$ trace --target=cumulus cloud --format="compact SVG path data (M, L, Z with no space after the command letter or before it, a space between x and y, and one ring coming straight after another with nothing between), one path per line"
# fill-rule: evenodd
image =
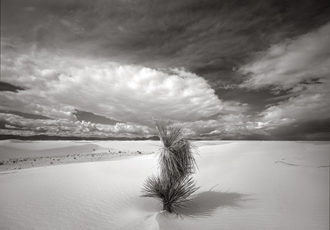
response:
M84 136L109 137L120 136L120 137L127 136L125 137L148 136L153 134L151 129L145 126L135 124L127 123L117 123L114 125L97 124L89 122L84 121L61 119L52 120L36 119L30 119L26 118L16 115L4 113L0 113L0 122L5 125L1 130L1 134L13 134L11 133L28 134L30 135L37 134L58 135L63 136Z
M300 83L317 79L330 78L330 56L329 52L330 42L330 22L317 30L303 35L295 39L289 40L279 44L274 45L260 56L253 62L243 66L238 70L242 73L248 75L248 79L241 85L244 87L255 89L266 87L273 87L281 89L289 89Z
M153 133L153 119L159 119L172 120L180 122L191 122L199 120L208 120L218 116L234 113L243 113L248 109L248 105L233 101L223 101L218 98L206 80L182 68L162 69L154 69L137 65L123 65L102 59L94 60L88 58L62 57L44 51L39 53L28 52L23 54L14 52L10 55L3 56L5 63L1 69L4 81L19 85L24 85L25 90L17 92L3 92L0 99L2 111L19 111L40 116L46 116L54 120L47 121L27 119L7 114L6 121L10 126L23 127L36 132L57 133L62 132L75 134L88 132L92 135L99 132L103 135L107 133L124 134L149 135ZM91 114L97 114L98 118L106 119L114 121L121 121L113 125L98 124L77 119L76 110ZM193 132L199 133L195 125Z
M240 71L248 75L248 79L240 86L252 89L261 89L267 87L272 88L275 93L284 89L287 93L280 97L281 101L275 104L271 104L263 111L259 115L259 126L266 130L274 130L281 127L296 125L310 124L313 122L327 121L330 117L330 55L329 51L330 43L330 22L317 30L301 36L293 40L289 40L273 46L262 55L252 62L242 67Z
M284 125L293 123L298 122L304 122L322 120L327 120L330 116L330 104L329 100L330 96L330 80L324 80L321 84L309 85L305 86L303 90L298 92L300 93L295 96L289 97L289 99L278 103L269 107L264 111L260 113L261 119L264 126L269 128L273 128L279 125Z
M145 124L149 124L153 117L158 118L185 121L196 120L214 115L224 111L241 111L243 106L234 102L223 102L214 94L214 90L209 86L206 80L183 69L173 69L167 72L136 65L121 65L117 63L84 59L59 57L51 54L44 53L37 55L19 55L1 70L5 71L4 80L19 85L24 84L28 89L16 93L4 92L2 107L20 107L33 113L37 112L53 118L72 118L72 112L76 109L95 113L119 120Z
M260 126L260 122L250 115L243 113L232 113L234 114L219 115L211 119L194 121L192 122L185 122L180 124L185 128L187 136L196 137L207 139L207 138L226 139L244 139L248 138L252 139L267 138L268 133L263 130Z

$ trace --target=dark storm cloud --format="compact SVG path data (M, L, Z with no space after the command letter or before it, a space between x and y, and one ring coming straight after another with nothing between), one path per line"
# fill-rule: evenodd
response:
M36 43L39 47L48 46L59 48L65 43L66 49L73 45L72 49L79 47L95 55L99 55L124 61L137 63L141 62L157 66L184 67L215 82L223 78L232 81L232 77L240 78L231 72L248 59L253 52L260 51L266 48L270 45L306 32L325 23L329 20L330 9L328 1L218 1L211 0L205 1L196 0L192 1L89 1L12 1L1 1L2 32L5 36L18 35L24 40Z
M271 89L269 88L258 89L257 91L253 91L248 89L238 89L238 88L234 86L235 87L229 88L217 87L216 91L217 95L221 95L222 100L232 100L239 101L242 103L248 104L249 106L249 111L247 111L251 114L255 114L261 111L271 104L275 103L280 100L278 94L277 96L273 94ZM279 94L287 97L288 93L285 91L283 91Z
M316 120L305 122L297 122L289 126L283 127L282 127L271 132L271 139L292 140L329 140L330 138L330 119L323 119L321 120Z
M19 90L23 90L25 89L19 86L16 86L12 84L5 82L0 81L0 91L5 91L18 92Z
M102 116L94 114L94 113L84 111L76 110L75 111L73 114L76 116L77 120L82 121L90 122L100 124L116 125L115 124L119 122L118 121Z
M221 133L201 134L199 138L210 139L237 140L238 139L247 140L245 139L254 140L323 140L325 141L330 139L330 119L315 120L306 122L296 122L288 126L282 127L266 132L240 132L239 134Z

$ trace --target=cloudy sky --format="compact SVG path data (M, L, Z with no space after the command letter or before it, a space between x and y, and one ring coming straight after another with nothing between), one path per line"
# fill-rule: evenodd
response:
M247 1L187 0L174 1L148 0L19 0L1 0L1 35L0 134L27 135L43 134L64 136L125 137L138 137L155 135L154 119L172 120L183 125L190 137L221 139L284 139L319 140L330 139L330 4L328 0Z

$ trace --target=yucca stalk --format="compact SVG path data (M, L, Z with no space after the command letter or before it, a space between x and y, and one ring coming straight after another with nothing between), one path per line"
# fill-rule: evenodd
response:
M158 176L149 177L146 182L143 189L143 196L148 197L154 197L160 199L163 204L163 209L169 212L173 212L176 208L181 207L198 188L196 186L191 176L195 171L196 167L196 163L193 155L191 146L189 142L183 138L183 129L179 127L171 125L168 123L158 121L156 124L160 138L164 146L161 150L159 158L160 171L160 175Z

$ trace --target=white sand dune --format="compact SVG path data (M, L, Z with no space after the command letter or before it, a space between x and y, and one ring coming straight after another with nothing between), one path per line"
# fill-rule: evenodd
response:
M14 171L5 171L0 173L0 229L12 230L25 229L156 229L164 230L177 229L189 229L278 230L325 230L329 229L329 142L276 142L238 141L234 142L201 142L195 143L198 148L197 162L199 170L195 178L200 189L186 208L180 211L180 216L160 212L161 205L154 199L140 197L142 184L147 177L157 172L157 155L147 155L121 160L61 165L26 169ZM150 146L145 148L155 149L155 142L133 142L128 145L131 150L143 150L141 146Z
M33 141L5 140L0 142L0 171L19 169L42 166L63 164L77 162L88 162L115 159L121 157L125 157L143 154L151 154L157 152L160 147L160 141Z
M61 156L67 154L78 153L82 155L88 153L94 153L114 151L131 152L141 151L150 153L158 150L161 143L154 141L31 141L9 140L4 140L0 142L0 160L14 159L24 157Z

